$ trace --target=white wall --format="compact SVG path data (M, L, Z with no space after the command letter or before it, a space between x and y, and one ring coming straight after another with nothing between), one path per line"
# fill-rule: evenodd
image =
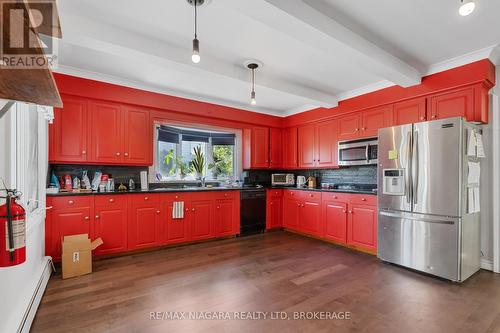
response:
M496 66L496 80L497 84L492 91L492 116L491 127L492 139L494 143L492 151L491 173L491 184L492 192L490 193L491 197L492 212L490 222L491 226L489 229L491 233L490 246L493 263L493 270L498 273L500 273L500 66Z
M47 267L48 259L44 254L45 189L45 174L37 180L39 185L40 208L28 215L26 220L27 228L27 262L18 266L7 268L0 268L0 332L17 332L24 321L30 322L30 317L24 318L32 302L32 298ZM36 106L19 103L16 103L14 107L0 119L0 177L5 179L7 186L17 188L23 192L27 193L27 188L34 185L27 182L29 169L25 165L29 149L28 144L30 137L29 129L26 125L29 121L30 116L38 116L38 140L39 152L38 163L43 174L47 166L47 123L43 116L36 111ZM23 198L24 203L31 198Z

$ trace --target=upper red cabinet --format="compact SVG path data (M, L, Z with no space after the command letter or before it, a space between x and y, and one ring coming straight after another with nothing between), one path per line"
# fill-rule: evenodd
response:
M349 114L350 115L341 116L338 120L338 137L339 141L348 140L353 138L357 138L359 136L360 126L361 119L359 113Z
M287 169L292 169L298 167L298 158L297 153L298 137L297 139L298 131L298 127L293 127L291 128L286 128L283 132L283 167Z
M460 90L431 96L428 100L430 116L428 120L443 119L453 117L463 117L470 121L481 121L481 119L475 119L474 110L474 89L473 87Z
M244 129L243 134L243 148L244 152L243 159L244 169L255 169L272 168L276 169L281 168L283 164L282 161L282 146L283 142L281 129L275 128L255 127L248 129Z
M70 96L63 96L64 108L55 110L55 119L49 130L49 162L54 163L87 163L137 165L151 165L153 145L152 132L152 125L149 118L149 110L137 107Z
M298 165L300 168L317 167L335 167L337 164L336 151L337 143L336 139L337 125L336 121L328 121L321 123L303 126L298 128Z
M419 122L425 121L427 117L426 116L426 107L427 105L425 97L405 101L394 104L394 124L397 125L409 124Z
M90 159L89 131L89 122L88 103L86 99L75 97L63 96L64 104L64 109L54 108L54 121L49 127L49 160L52 162L86 162Z
M338 140L341 141L354 139L362 137L378 136L378 129L390 126L393 124L393 106L391 105L384 106L370 109L356 113L352 113L338 118Z

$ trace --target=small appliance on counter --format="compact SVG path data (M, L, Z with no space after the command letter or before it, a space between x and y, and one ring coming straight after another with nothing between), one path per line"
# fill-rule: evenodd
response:
M297 176L297 182L296 184L297 188L301 188L305 187L306 182L306 178L303 176Z
M295 179L294 174L272 174L271 177L271 184L274 186L294 186L295 184Z

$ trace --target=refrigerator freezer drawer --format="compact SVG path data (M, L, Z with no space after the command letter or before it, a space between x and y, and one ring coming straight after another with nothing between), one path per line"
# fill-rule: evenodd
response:
M460 281L459 268L459 237L461 220L457 218L436 217L416 214L379 211L378 224L378 234L379 240L378 257L383 260L451 280Z

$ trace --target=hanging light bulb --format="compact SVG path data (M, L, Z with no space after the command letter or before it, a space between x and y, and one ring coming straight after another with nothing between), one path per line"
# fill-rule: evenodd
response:
M250 63L246 66L252 71L252 84L251 99L250 101L251 105L256 105L257 103L256 99L255 86L255 68L256 70L259 66L258 64L254 63Z
M204 0L188 0L188 2L194 6L194 35L192 53L192 62L196 64L200 62L201 59L199 51L199 41L197 38L197 5L199 4L203 4Z
M472 0L461 0L461 4L459 8L459 14L462 16L467 16L471 14L474 10L476 5L475 6L475 2Z

